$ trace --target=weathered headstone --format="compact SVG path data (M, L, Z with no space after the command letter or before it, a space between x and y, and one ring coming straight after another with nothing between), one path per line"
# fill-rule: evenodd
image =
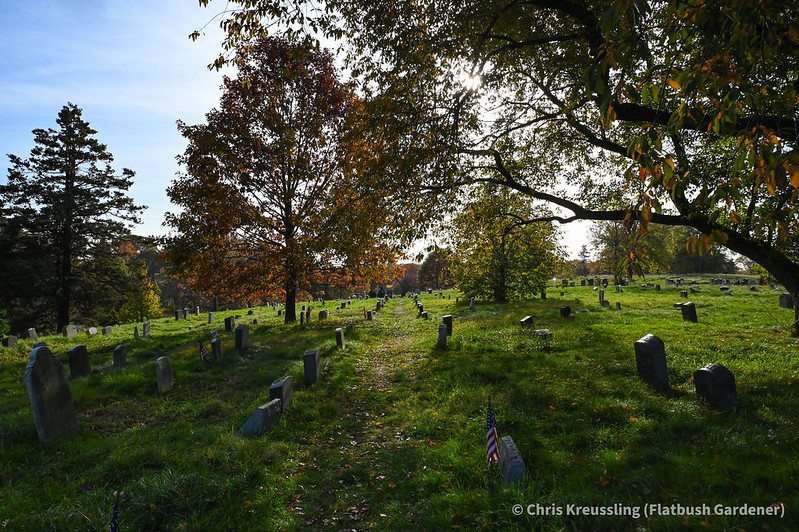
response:
M447 342L447 325L443 324L439 324L437 346L440 348L446 348Z
M684 321L694 322L698 322L696 310L694 302L687 302L681 305L682 316Z
M319 348L306 350L303 357L304 365L304 376L306 384L312 384L318 381L321 377L321 356Z
M662 290L661 289L661 285L660 284L656 284L655 286L655 290L658 291Z
M222 360L223 356L222 349L222 343L220 338L214 338L210 341L212 352L212 359L217 362Z
M789 293L781 293L779 297L779 305L781 308L785 308L792 309L794 306L793 296Z
M241 324L236 327L235 334L235 349L239 351L243 351L249 348L250 344L249 339L249 327L245 324Z
M648 334L634 343L634 347L637 370L639 377L652 386L658 388L670 388L667 370L664 342L658 337L652 334Z
M182 319L182 315L183 311L179 309L174 311L175 319L177 321L181 319Z
M505 436L501 438L499 448L500 460L502 468L502 474L504 483L509 484L522 482L526 474L526 469L521 455L511 436Z
M73 399L63 364L53 356L48 347L44 346L36 348L31 352L24 376L24 380L30 401L39 440L43 443L50 444L62 438L74 435L78 429L77 417Z
M77 327L73 325L65 325L62 330L62 335L67 338L72 338L72 339L76 338L78 333L77 331Z
M563 318L569 318L571 315L571 310L570 306L563 306L565 307L560 307L560 317Z
M341 328L336 328L335 331L336 343L338 348L340 349L344 349L345 347L345 343L344 330Z
M287 376L273 382L270 388L270 400L277 399L281 399L281 412L285 413L291 403L293 395L293 379L291 376Z
M617 310L621 310L621 304L620 302L616 302L616 308Z
M17 345L17 337L15 336L7 336L2 338L2 345L5 347L13 347Z
M604 300L604 291L605 290L601 289L599 291L599 301L601 305Z
M550 330L548 329L536 329L533 333L538 337L543 340L551 340L552 338L552 334Z
M329 316L329 312L326 308L325 310L321 310L319 313L319 320L321 321L327 319Z
M200 308L198 305L196 308L196 315L198 318L201 314Z
M281 413L281 403L280 399L273 399L258 408L244 424L239 431L239 436L260 436L271 431L276 426L279 421Z
M249 311L248 309L247 315L254 315L255 313L256 312L252 309L250 309Z
M421 313L421 318L427 320L428 318L428 311L427 313L426 311Z
M424 310L424 308L423 304L419 303L417 306L418 313L417 317L421 317L422 314Z
M24 339L28 339L34 342L38 342L39 340L38 335L35 328L30 328L25 331Z
M688 291L681 291L680 293L680 297L683 298L687 298L688 296Z
M694 374L694 380L697 396L705 399L715 408L719 410L733 410L737 405L737 395L735 379L733 374L725 366L715 363L711 363L697 370Z
M372 319L373 321L373 312L374 311L370 310L366 312L368 313L367 314L366 319L371 321Z
M225 318L224 322L225 326L225 331L228 332L234 332L236 327L235 322L235 317L231 316L230 316L226 318Z
M102 328L102 334L105 335L109 335L113 333L113 327L111 326L106 326Z
M447 328L447 334L448 336L452 336L453 324L452 319L453 319L452 315L447 314L449 315L444 315L442 318L443 323Z
M151 323L149 322L144 322L143 325L143 338L147 339L151 339Z
M215 312L209 312L208 315L208 324L214 324L215 322Z
M469 308L470 310L474 310L475 306L475 298L473 297L470 298Z
M520 322L522 328L528 327L532 327L533 325L533 317L528 315L521 319Z
M98 331L96 327L89 327L87 331L87 335L92 336L94 336L98 334Z
M71 347L67 352L70 369L71 378L83 377L91 374L91 369L87 347L83 345Z
M113 363L114 367L119 367L127 365L127 347L124 345L118 345L113 352Z
M163 393L174 387L174 379L171 360L168 356L162 356L156 360L156 372L158 391Z

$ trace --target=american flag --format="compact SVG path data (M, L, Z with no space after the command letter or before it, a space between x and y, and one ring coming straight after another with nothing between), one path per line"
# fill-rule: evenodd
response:
M211 362L211 359L205 347L201 342L200 344L200 352L201 360L204 362Z
M499 461L500 458L498 448L498 434L495 415L489 398L489 403L487 409L487 433L486 437L487 453L487 462L490 468L492 462Z
M111 519L109 526L109 532L120 532L119 521L119 493L116 493L116 498Z

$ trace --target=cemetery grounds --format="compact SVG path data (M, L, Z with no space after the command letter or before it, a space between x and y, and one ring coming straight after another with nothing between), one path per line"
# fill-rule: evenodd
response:
M133 324L116 327L110 336L41 337L66 366L66 349L85 342L94 368L109 364L116 344L128 345L128 366L69 381L80 422L77 436L46 447L38 442L23 377L32 342L0 350L0 426L4 437L0 475L0 530L108 530L115 492L119 490L121 530L406 530L410 529L659 530L799 530L798 462L795 454L799 444L799 341L787 332L794 311L778 307L779 291L734 286L729 297L700 276L686 277L700 282L690 298L696 305L699 323L684 322L676 303L687 286L665 286L661 291L639 286L604 289L609 308L601 307L593 287L549 287L547 299L496 304L478 301L473 312L458 291L419 295L429 319L419 318L412 298L394 298L368 322L362 310L375 308L376 299L356 300L342 311L335 302L316 303L310 326L285 326L270 307L216 313L216 323L209 326L206 313L176 322L173 318L152 320L152 340L133 340ZM497 417L499 436L512 436L525 462L528 476L522 484L505 485L498 467L486 467L486 407L490 398ZM723 363L735 376L739 405L734 412L718 412L696 397L692 373L710 362ZM261 437L242 438L236 433L257 407L269 401L269 384L287 374L294 378L294 400L274 430ZM650 332L664 340L671 390L653 390L637 377L633 343ZM642 515L650 504L677 511L706 506L725 510L781 506L784 516L697 515ZM326 369L319 383L304 385L303 352L320 347ZM250 323L251 348L237 353L232 333L224 333L223 319L238 314L237 323ZM165 355L172 359L176 387L164 393L157 392L154 360ZM223 339L223 360L209 365L200 360L198 341L208 344L211 329ZM453 333L445 350L436 346L438 327L444 314L453 314ZM554 335L548 341L519 326L526 314ZM334 329L351 323L344 351L336 348ZM575 319L560 318L559 308L569 304ZM585 507L607 515L573 515ZM328 320L317 320L322 307L331 311Z

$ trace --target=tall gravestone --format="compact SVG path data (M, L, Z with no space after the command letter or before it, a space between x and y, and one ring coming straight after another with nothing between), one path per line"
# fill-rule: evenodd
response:
M231 316L224 319L225 326L225 331L228 332L234 332L235 328L236 328L235 323L235 317Z
M123 366L127 364L127 347L124 345L118 345L113 352L113 363L114 367L119 367Z
M162 356L156 360L156 372L158 391L163 393L174 387L174 379L171 360L168 356Z
M438 334L437 346L442 349L446 348L447 344L447 339L448 333L447 335L448 330L447 325L443 323L439 325Z
M452 319L453 321L453 316L448 314L449 315L444 315L442 318L443 323L447 328L447 336L452 336L453 324Z
M64 337L73 339L77 337L78 332L77 331L77 327L73 325L65 325L62 330L62 334Z
M779 305L781 308L785 308L792 309L794 306L793 296L789 293L781 293L779 297Z
M241 324L236 328L235 335L235 346L236 350L241 351L248 349L250 345L249 338L249 329L247 325Z
M38 342L39 340L38 335L35 328L30 328L26 330L24 338L34 341L32 342Z
M150 322L144 322L143 325L143 338L147 339L151 339L152 338L151 333L151 326Z
M304 376L306 384L312 384L318 381L321 377L321 356L319 348L306 350L303 357L304 365Z
M87 376L91 374L91 370L87 347L83 345L71 347L67 352L70 369L71 377L74 378Z
M730 370L721 364L711 363L701 368L694 373L694 380L696 392L698 397L706 399L713 407L719 410L733 410L737 405L737 396L736 385L734 376Z
M208 315L208 324L214 324L215 322L215 312L209 312Z
M281 399L281 412L285 413L291 403L293 395L293 379L291 376L287 376L273 382L270 388L270 400L277 399Z
M213 338L210 343L212 350L212 357L214 361L221 361L223 357L221 339L219 338Z
M336 343L338 348L341 349L345 349L345 343L344 330L341 328L336 328L335 331Z
M53 356L48 347L44 346L36 348L32 351L25 371L24 380L30 400L36 428L39 439L42 443L49 444L65 437L69 437L75 434L78 428L77 417L73 399L63 364Z
M667 370L665 351L665 346L662 340L658 337L652 334L648 334L634 343L634 348L636 361L637 371L640 378L655 388L669 388L670 386Z
M563 318L569 318L571 315L571 310L570 306L563 306L565 307L560 307L560 317Z
M681 305L682 316L684 321L694 322L694 323L698 322L696 310L694 302L687 302Z

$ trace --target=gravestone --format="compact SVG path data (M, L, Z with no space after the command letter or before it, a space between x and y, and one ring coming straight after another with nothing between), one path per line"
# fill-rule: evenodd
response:
M634 347L637 371L640 378L655 388L670 388L667 370L664 342L658 337L652 334L648 334L634 343Z
M177 321L181 319L182 319L182 310L179 309L174 311L175 319Z
M616 308L617 310L621 310L621 304L620 302L616 302Z
M309 307L306 311L306 323L309 324L311 323L313 307Z
M655 290L658 291L662 290L661 289L661 285L660 284L656 284L655 286Z
M789 293L781 293L779 297L779 305L781 308L785 308L792 309L794 306L793 296Z
M304 373L305 383L309 385L318 381L321 377L321 356L319 348L306 350L303 357L304 365Z
M604 291L605 290L601 289L599 291L599 298L600 306L604 300Z
M53 356L48 347L44 346L33 349L30 355L24 376L24 380L30 401L35 424L39 440L43 443L48 444L53 443L61 438L73 436L78 430L77 417L73 399L63 364Z
M2 338L2 345L5 347L13 347L17 345L17 337L15 336L7 336Z
M147 339L151 339L151 326L150 322L144 322L143 325L143 338Z
M201 314L200 308L198 305L196 308L196 315L198 318Z
M447 335L448 337L447 330L448 332L447 325L443 324L439 324L437 346L440 348L446 348L447 342Z
M36 328L30 328L26 330L24 337L26 339L32 340L34 342L38 342L39 340L37 333L35 329Z
M615 288L616 293L620 293L621 291L621 287L618 283L617 285L616 283Z
M345 348L345 344L344 331L342 328L336 328L335 331L336 342L337 346L340 350Z
M694 379L697 396L705 399L715 408L719 410L733 410L737 405L737 396L735 379L733 374L723 365L715 363L711 363L697 370L694 374Z
M222 344L220 338L213 338L210 343L212 352L212 359L217 362L222 360L223 356L222 351Z
M96 327L89 327L89 329L87 331L87 335L92 336L94 336L98 334L98 331Z
M418 313L417 317L421 317L422 314L424 310L424 308L423 304L419 303L421 304L417 304L417 307Z
M474 310L475 304L475 298L473 297L470 298L469 308L470 310Z
M346 309L347 304L344 302L342 302L340 306L341 311L342 310Z
M550 330L548 329L536 329L533 333L538 337L543 340L551 340L552 338L552 334Z
M291 403L293 395L293 379L291 376L287 376L273 382L270 388L270 400L277 399L281 400L281 413L285 413Z
M274 399L259 407L244 424L239 431L239 435L244 437L251 436L260 436L271 431L276 426L279 421L281 413L281 403L280 399Z
M366 315L367 320L373 320L373 311L369 310L368 312L367 310L367 317Z
M249 311L248 309L247 315L254 315L255 313L256 312L252 309L250 309Z
M687 298L688 296L688 291L681 291L680 293L680 297L683 298Z
M541 300L546 300L547 296L546 292L544 291L542 291L541 294Z
M278 309L277 314L278 318L279 317L283 315L283 311L282 309Z
M215 312L209 312L208 315L208 324L214 324L215 322Z
M602 300L600 303L601 307L609 307L610 302L607 300Z
M696 310L694 302L687 302L681 305L682 315L684 321L694 322L694 323L698 322Z
M77 331L77 327L73 325L65 325L62 330L62 335L67 338L72 338L72 339L76 338L78 333Z
M447 328L447 336L452 336L453 325L452 320L453 319L452 315L443 315L442 320L444 324Z
M162 356L156 360L156 372L158 391L163 393L174 387L174 379L171 360L168 356Z
M532 327L533 325L533 319L532 317L528 315L521 319L520 322L522 328L528 327Z
M321 310L319 313L319 321L321 321L327 319L329 315L329 311L325 309L326 310Z
M503 480L505 484L510 484L522 482L526 474L526 469L521 455L511 436L505 436L500 439L499 451Z
M127 364L127 347L124 345L118 345L113 352L113 363L114 367L119 367L123 366Z
M239 351L243 351L249 348L250 344L249 339L249 328L246 324L241 324L236 328L235 333L235 349Z
M113 327L111 326L106 326L102 328L102 334L105 335L109 335L113 333Z
M584 279L580 281L581 285L582 286L586 286L586 279L585 281Z
M697 291L694 287L690 287L689 290L690 294L694 294L698 292Z
M560 307L560 317L563 318L569 318L571 315L571 310L570 306L563 306L565 307Z
M89 361L89 357L86 345L81 345L79 346L74 346L67 351L68 361L70 369L71 378L75 378L87 376L91 374L91 367Z
M428 318L428 311L427 313L426 311L421 313L421 318L427 320Z
M224 323L226 332L234 332L236 327L235 324L235 317L231 316L226 318L225 317Z

